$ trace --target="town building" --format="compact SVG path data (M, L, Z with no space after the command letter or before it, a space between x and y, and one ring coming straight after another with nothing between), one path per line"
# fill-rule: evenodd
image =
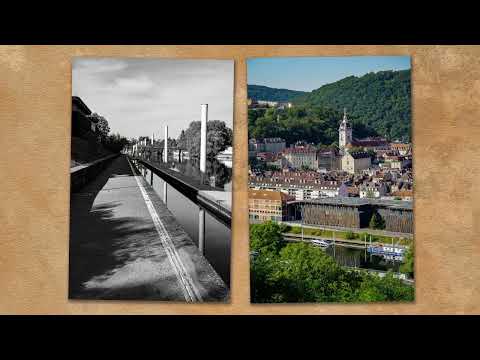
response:
M278 153L283 151L286 147L286 143L284 139L278 138L272 138L256 139L254 138L249 140L249 156L255 156L256 153L261 152L265 152Z
M282 153L262 152L260 152L256 154L256 159L263 162L268 166L266 167L282 169L283 165L283 158Z
M362 198L380 198L384 196L388 193L388 189L387 185L383 182L372 182L361 185L359 188L359 197Z
M79 96L72 96L72 112L71 117L72 121L71 134L71 155L72 163L75 164L90 161L99 156L102 151L103 151L97 133L96 124L98 123L98 119L96 116L92 116L92 112Z
M278 104L278 102L276 101L258 100L257 99L256 103L261 106L272 107L276 107Z
M265 138L263 139L264 147L264 151L266 152L277 153L281 152L286 149L286 141L283 139L276 137L278 138Z
M292 220L299 220L303 219L304 224L321 226L325 226L360 229L369 227L370 220L375 213L378 213L385 222L385 230L395 232L413 234L413 209L412 202L406 201L392 201L384 200L337 197L335 198L326 198L315 200L294 201L287 204L287 217Z
M385 138L381 137L366 137L368 138L358 139L354 139L351 144L353 147L357 147L361 148L365 151L371 150L376 151L385 150L389 150L389 143Z
M258 147L263 145L256 140L257 139L249 139L248 146L248 157L251 158L255 157L257 153L258 151L259 153ZM260 150L263 151L263 150L264 149Z
M339 147L342 152L346 152L347 145L350 145L350 147L357 147L361 148L365 151L372 150L390 150L389 143L385 138L381 137L370 137L359 139L353 138L352 126L347 117L346 113L346 109L344 109L344 115L339 127Z
M352 152L346 151L342 157L341 164L342 170L347 172L353 174L359 173L365 169L368 169L371 165L371 155L366 152Z
M346 150L345 149L346 145L351 143L353 139L352 134L352 126L348 120L346 113L346 109L344 109L344 115L339 127L339 147L342 152Z
M413 201L413 190L409 189L410 190L399 190L391 193L392 197L396 198L394 199L399 199L405 201Z
M251 109L274 108L278 109L282 109L282 110L293 107L293 104L290 102L285 102L261 100L251 99L250 98L247 100L248 108Z
M92 111L88 107L78 96L72 96L72 135L82 137L89 133L96 133L96 125L98 121L98 117L92 116Z
M409 143L394 142L390 143L390 149L398 152L398 154L404 156L410 153L411 153L411 144Z
M383 168L387 168L401 170L411 166L412 161L404 156L396 155L384 155L383 158L383 164L381 164Z
M296 146L285 149L283 153L285 160L285 165L293 169L318 169L317 151L314 147L309 145L303 146Z
M249 185L251 189L258 190L266 190L279 191L293 197L297 200L316 199L326 197L334 197L339 195L339 190L342 184L342 182L334 180L323 180L318 178L314 178L290 176L270 175L272 176L251 176L249 180Z
M323 171L330 171L340 169L340 160L341 158L336 148L332 147L327 149L319 150L317 154L317 164L318 162L317 169Z
M295 199L288 195L278 191L256 190L249 190L249 217L252 222L262 222L270 220L275 221L282 221L287 219L287 202Z

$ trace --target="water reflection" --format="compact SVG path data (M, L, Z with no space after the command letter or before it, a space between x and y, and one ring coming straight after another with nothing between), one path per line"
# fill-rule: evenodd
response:
M205 185L222 188L226 191L231 191L232 173L232 169L216 159L207 159L206 168L206 174L201 174L199 167L199 159L187 159L171 156L168 159L168 163L163 163L159 157L152 156L146 159L155 164L162 166L167 166L171 169L179 172L188 177L199 181Z
M397 261L387 260L380 256L370 254L363 249L355 249L337 245L331 245L325 250L328 255L332 256L339 265L357 268L365 268L386 271L390 269L398 273L401 262Z
M174 188L157 175L153 173L148 169L140 164L136 163L137 168L139 171L152 186L156 193L166 205L178 222L194 242L226 284L229 286L230 276L230 252L231 230L207 211L203 209Z

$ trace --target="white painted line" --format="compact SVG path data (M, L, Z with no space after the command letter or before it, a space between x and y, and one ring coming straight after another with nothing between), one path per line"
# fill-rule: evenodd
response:
M135 179L144 199L145 203L150 214L160 239L179 282L181 285L186 302L193 302L197 301L202 302L203 300L199 291L196 287L191 277L186 270L171 239L169 234L155 209L151 200L138 176L135 173L135 171L127 157L127 160Z

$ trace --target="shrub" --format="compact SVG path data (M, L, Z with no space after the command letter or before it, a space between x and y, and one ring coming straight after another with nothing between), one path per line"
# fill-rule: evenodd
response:
M299 234L301 233L301 229L298 227L291 227L291 228L290 232L294 234Z
M370 221L369 226L372 229L384 229L385 227L385 222L384 220L378 212L375 212L372 216Z
M355 239L357 237L355 233L351 231L347 231L345 234L345 239Z

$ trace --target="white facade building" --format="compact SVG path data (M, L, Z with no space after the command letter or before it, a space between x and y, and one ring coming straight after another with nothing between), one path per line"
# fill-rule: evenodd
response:
M344 116L339 128L339 147L342 151L345 150L346 145L352 142L352 127L347 118L346 113L346 109L344 109Z
M346 151L342 158L342 170L352 174L359 173L366 169L368 169L371 165L371 158L369 153L363 152L350 152Z

